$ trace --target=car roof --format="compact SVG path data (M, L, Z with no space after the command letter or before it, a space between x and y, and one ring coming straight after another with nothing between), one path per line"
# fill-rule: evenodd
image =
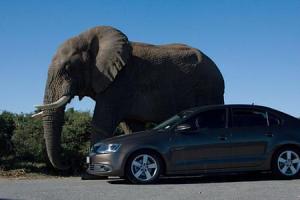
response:
M225 108L248 108L259 109L271 112L281 116L290 117L295 118L295 117L288 114L272 108L260 105L250 104L220 104L218 105L210 105L195 107L186 110L183 112L189 112L195 114L199 112L212 109Z
M207 105L203 106L195 107L185 110L185 111L190 112L196 112L204 110L212 109L225 108L253 108L265 110L271 110L277 112L281 112L269 107L259 105L249 104L220 104L218 105Z

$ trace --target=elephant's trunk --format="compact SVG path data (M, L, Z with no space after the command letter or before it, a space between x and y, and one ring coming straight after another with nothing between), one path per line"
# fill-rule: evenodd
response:
M64 108L66 106L62 106L64 107L55 110L45 110L43 113L43 121L44 135L47 153L50 161L53 166L58 169L65 170L69 168L70 167L66 165L62 162L61 153L61 134L62 128L64 121Z
M70 84L65 84L57 75L57 71L55 71L55 68L49 67L48 78L46 85L43 104L42 106L37 106L37 108L42 110L42 112L36 115L42 115L43 126L46 148L49 160L54 167L61 170L65 170L69 168L62 160L61 149L61 135L62 129L64 122L64 113L65 107L69 100L71 99ZM60 87L60 89L56 89Z

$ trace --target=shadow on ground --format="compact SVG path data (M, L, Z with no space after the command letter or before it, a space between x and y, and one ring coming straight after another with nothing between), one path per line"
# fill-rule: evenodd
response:
M10 199L4 198L0 198L0 200L18 200L16 199Z
M240 182L261 181L278 180L282 180L275 177L270 173L262 173L256 172L258 173L254 173L232 174L227 174L211 175L187 177L163 177L155 184L195 184L215 183L236 182ZM114 184L131 184L127 181L122 179L110 179L107 183Z

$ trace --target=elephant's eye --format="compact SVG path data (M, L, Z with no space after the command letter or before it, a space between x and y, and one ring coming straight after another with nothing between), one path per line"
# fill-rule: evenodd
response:
M71 71L71 67L70 63L66 63L65 65L65 69L68 73L69 72Z

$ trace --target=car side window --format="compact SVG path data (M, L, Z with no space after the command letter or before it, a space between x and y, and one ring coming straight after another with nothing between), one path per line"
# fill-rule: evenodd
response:
M207 128L211 129L216 128L225 128L226 126L226 109L218 109L216 110L211 110L202 112L188 119L184 122L184 124L188 124L192 127L188 130L191 131L195 131L199 129L203 129Z
M269 126L277 126L281 125L281 119L273 114L272 113L268 113Z
M191 129L190 127L189 131L193 131L197 130L196 123L195 124L196 118L194 117L192 117L188 119L183 123L186 124L190 125Z
M226 110L224 109L217 109L215 110L211 110L200 113L195 119L195 124L197 129L210 128L208 129L221 128L225 128L226 124Z
M243 127L262 126L267 126L267 113L265 112L253 109L239 109L237 108L232 110L232 123L233 127Z

